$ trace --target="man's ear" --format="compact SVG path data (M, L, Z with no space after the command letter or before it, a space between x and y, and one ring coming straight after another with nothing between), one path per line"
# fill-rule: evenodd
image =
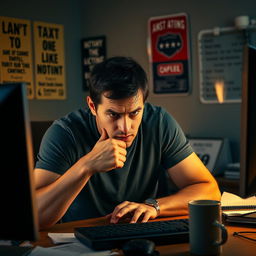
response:
M90 96L87 96L87 102L89 109L90 107L91 112L95 117L96 115L96 109L95 105Z

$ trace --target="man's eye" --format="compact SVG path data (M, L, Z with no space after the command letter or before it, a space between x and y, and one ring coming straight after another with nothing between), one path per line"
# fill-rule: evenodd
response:
M108 115L112 118L118 118L119 115L116 113L109 113Z
M129 114L133 117L137 116L139 114L139 110L132 112Z

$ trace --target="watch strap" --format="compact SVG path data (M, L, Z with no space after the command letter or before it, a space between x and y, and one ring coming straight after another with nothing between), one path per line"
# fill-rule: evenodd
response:
M148 198L150 199L146 199L144 202L144 204L151 206L155 208L157 212L157 216L159 216L160 212L160 208L157 200L155 199L154 199Z

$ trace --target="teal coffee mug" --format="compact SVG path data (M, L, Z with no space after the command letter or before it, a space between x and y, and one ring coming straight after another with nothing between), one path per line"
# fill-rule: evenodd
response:
M221 206L220 201L210 200L195 200L189 202L189 230L190 250L191 254L196 255L217 255L221 253L222 246L227 240L228 236L227 231L221 220Z

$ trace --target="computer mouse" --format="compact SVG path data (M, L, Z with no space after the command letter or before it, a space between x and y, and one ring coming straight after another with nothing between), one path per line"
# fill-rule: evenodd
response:
M146 239L134 239L129 241L124 244L122 249L125 256L156 256L160 254L156 251L155 250L155 246L154 242L151 241Z

